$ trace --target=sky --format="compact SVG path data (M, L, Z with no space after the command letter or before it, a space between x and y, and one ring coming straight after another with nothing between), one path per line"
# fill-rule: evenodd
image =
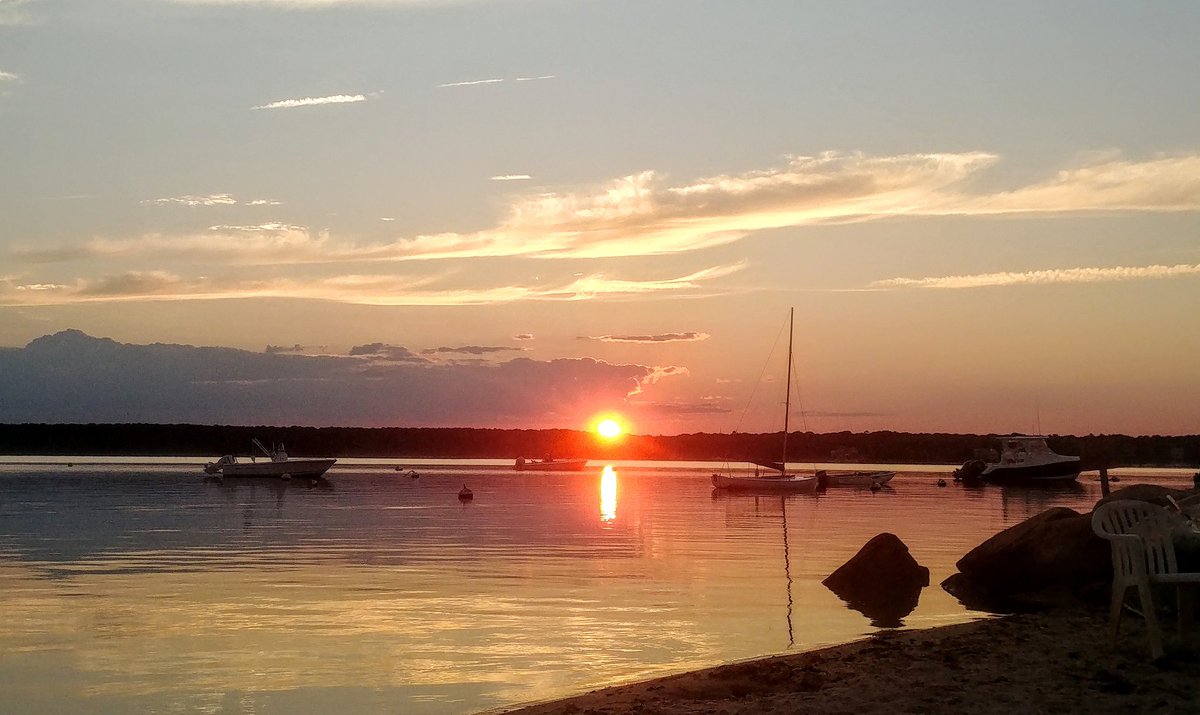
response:
M1200 6L1193 2L917 3L661 0L0 0L0 368L0 421L184 421L378 426L585 427L611 414L642 435L779 429L788 308L795 308L793 427L808 430L1188 434L1200 431L1200 44ZM146 390L137 377L168 363Z

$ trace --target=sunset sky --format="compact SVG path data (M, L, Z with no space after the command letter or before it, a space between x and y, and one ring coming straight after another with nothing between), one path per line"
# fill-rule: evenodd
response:
M1196 2L865 3L554 0L0 0L0 348L0 421L175 421L581 428L609 413L640 434L778 429L780 389L758 379L794 305L799 395L792 425L812 430L1186 434L1200 433L1200 10ZM150 399L122 383L167 363ZM89 341L75 333L25 348L33 340L69 329L117 342ZM55 380L79 399L45 399Z

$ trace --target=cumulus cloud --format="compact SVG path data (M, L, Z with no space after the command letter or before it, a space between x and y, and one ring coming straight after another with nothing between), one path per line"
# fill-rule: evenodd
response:
M362 356L314 356L168 344L136 345L91 337L77 331L66 331L32 341L25 347L0 351L0 422L85 422L228 423L369 426L396 425L506 427L517 424L530 428L582 424L599 409L623 407L629 394L644 388L654 368L635 364L614 364L585 358L544 361L520 358L498 363L431 363L427 361L389 361L375 356L392 354L393 347L383 343Z
M431 362L404 347L378 342L351 347L349 356L361 356L389 362L410 363L418 363L423 364Z
M298 343L290 346L280 346L268 344L264 350L265 353L270 354L290 354L303 353L306 348Z
M1003 272L939 277L911 278L894 278L873 282L870 287L883 289L910 288L954 289L1006 286L1089 283L1164 279L1200 275L1200 264L1179 264L1171 266L1156 265L1137 267L1087 267L1039 270L1022 272Z
M342 94L320 97L309 97L281 100L251 107L251 110L264 110L293 108L363 102L368 99L368 95L361 94L349 95ZM372 93L372 99L376 93Z
M650 335L614 335L592 336L580 336L579 339L615 343L653 343L676 342L693 342L706 340L711 336L707 333L692 331L677 333L669 333Z

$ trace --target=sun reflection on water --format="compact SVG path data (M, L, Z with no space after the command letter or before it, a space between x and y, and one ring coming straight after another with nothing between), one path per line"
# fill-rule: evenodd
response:
M617 506L617 474L611 465L607 465L603 469L600 481L600 517L602 522L609 523L615 521Z

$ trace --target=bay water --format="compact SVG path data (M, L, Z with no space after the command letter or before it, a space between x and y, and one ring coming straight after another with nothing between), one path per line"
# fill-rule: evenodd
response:
M420 478L396 471L397 460L342 460L323 481L233 480L206 483L193 460L4 459L0 467L0 708L4 713L472 713L735 660L853 640L878 630L870 619L839 600L819 582L882 531L898 535L931 574L931 584L899 627L926 627L987 617L965 608L938 586L965 552L1000 530L1054 505L1088 511L1100 493L1093 473L1067 489L965 488L950 481L949 467L906 467L883 490L835 489L819 495L762 496L714 494L708 478L716 465L697 463L616 463L569 474L513 472L508 464L487 460L406 463ZM1189 486L1190 470L1136 470L1115 473L1126 480ZM475 495L465 503L456 496L464 485Z

